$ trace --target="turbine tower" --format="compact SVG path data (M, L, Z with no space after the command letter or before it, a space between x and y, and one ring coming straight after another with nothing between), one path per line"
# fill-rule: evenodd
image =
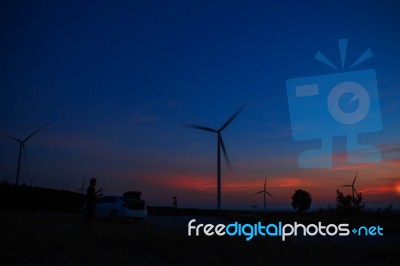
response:
M20 172L20 168L21 162L22 152L24 153L25 165L27 169L27 158L26 154L25 143L31 138L39 131L41 130L49 124L50 123L47 123L29 135L24 139L20 139L3 134L0 134L1 135L15 141L19 144L19 150L17 167L16 178L16 185L18 185L19 181Z
M343 185L339 187L351 187L352 189L352 197L353 201L355 200L354 195L354 193L358 194L355 188L355 182L358 174L357 172L353 180L352 184L347 185Z
M263 193L264 197L264 213L266 210L266 195L268 195L273 198L273 197L266 189L266 177L265 179L264 186L263 190L260 191L254 194L253 195L253 196L258 194Z
M83 194L86 193L86 189L84 187L84 182L85 184L84 179L83 177L81 188L80 188L75 192Z
M221 161L221 155L220 157L221 151L220 152L221 148L225 158L225 159L229 169L231 169L231 165L223 141L221 133L238 115L243 109L244 109L245 105L241 105L233 115L218 129L213 129L208 127L200 126L192 124L186 124L187 127L193 128L201 130L210 132L218 134L217 135L217 209L220 210L221 208L221 165L220 167Z

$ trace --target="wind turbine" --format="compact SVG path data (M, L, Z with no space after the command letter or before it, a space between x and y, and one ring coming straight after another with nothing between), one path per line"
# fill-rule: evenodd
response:
M273 198L273 197L266 189L266 176L265 179L264 186L263 190L260 191L254 194L253 195L253 196L258 194L263 193L264 197L264 213L266 210L266 195L268 194L269 196Z
M84 187L84 179L83 179L81 188L79 188L76 192L80 193L79 192L82 194L86 193L86 189Z
M187 127L189 127L201 130L210 132L218 134L217 135L217 209L220 210L221 206L221 165L220 167L221 161L220 150L222 149L228 168L231 169L231 164L224 145L221 133L237 116L240 112L244 109L245 105L241 105L233 115L218 129L213 129L208 127L200 126L192 124L186 124Z
M352 189L352 196L353 202L355 198L354 197L354 193L358 194L357 193L357 192L354 185L355 185L355 182L358 174L357 172L353 180L352 184L347 185L343 185L339 187L351 187Z
M16 184L17 186L19 182L20 168L21 162L22 152L24 153L25 165L26 169L27 167L27 159L25 147L25 143L39 131L41 130L49 124L50 123L47 123L29 135L24 139L20 139L3 134L0 133L2 136L6 137L15 141L19 144L19 151L17 167L16 178Z

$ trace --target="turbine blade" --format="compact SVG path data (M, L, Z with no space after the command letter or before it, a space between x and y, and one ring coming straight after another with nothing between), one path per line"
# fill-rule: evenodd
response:
M201 130L203 130L211 132L217 133L218 131L208 127L200 126L192 124L185 124L184 126L186 127L193 128Z
M228 155L226 151L225 146L222 139L222 135L221 137L219 133L220 143L224 156L229 170L233 169L232 168Z
M357 172L352 183L352 185L354 185L358 174Z
M41 127L32 133L27 137L22 141L24 142L28 141L31 137L44 128L50 124L50 122L49 122L45 124Z
M14 140L18 142L20 142L20 140L16 138L9 136L5 134L0 133L0 135L1 135L10 139Z
M340 185L342 186L338 186L341 187L351 187L353 185Z
M253 194L253 196L264 192L263 190L261 191L260 191L256 193Z
M354 194L358 194L357 190L354 188L353 187L353 191L356 193Z
M271 194L267 191L265 189L265 193L269 195L270 197L275 198L271 195L273 194Z
M265 176L264 189L265 191L266 189L266 178Z
M242 112L245 107L245 104L242 104L237 110L225 123L220 129L220 131L221 131L227 127L238 115L241 111Z

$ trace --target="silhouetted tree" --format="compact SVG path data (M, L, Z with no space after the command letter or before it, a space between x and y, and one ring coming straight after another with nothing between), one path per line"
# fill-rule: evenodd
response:
M344 195L342 191L336 190L337 195L336 200L336 209L339 211L350 211L348 212L355 211L363 211L365 207L365 203L364 201L361 193L357 193L354 197L351 195Z
M312 198L309 192L299 189L300 190L296 190L292 197L292 202L291 204L294 209L298 212L301 212L306 211L310 208L312 200Z

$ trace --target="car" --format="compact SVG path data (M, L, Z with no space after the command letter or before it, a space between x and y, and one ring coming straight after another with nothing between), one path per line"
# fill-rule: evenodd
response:
M96 201L96 218L103 219L107 219L115 221L118 220L125 220L130 219L139 220L147 217L147 207L144 200L140 199L141 192L135 191L124 192L123 196L119 196L109 195L100 197ZM86 213L86 204L83 208L84 216Z

